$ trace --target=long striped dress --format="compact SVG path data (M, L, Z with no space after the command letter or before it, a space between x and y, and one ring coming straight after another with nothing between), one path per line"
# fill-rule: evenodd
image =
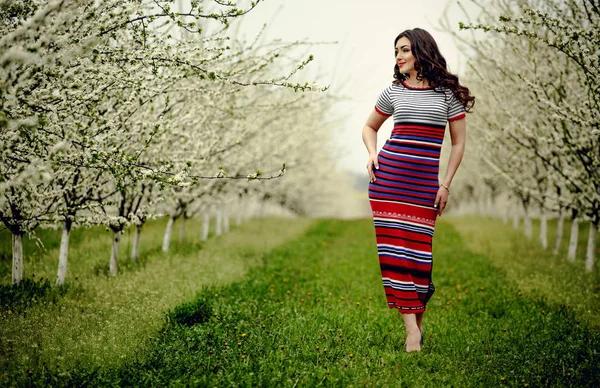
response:
M396 308L402 313L422 313L435 290L432 280L432 241L436 219L434 204L438 189L439 158L447 122L465 117L465 108L448 88L416 88L402 82L390 86L381 93L375 107L378 113L387 117L393 116L395 128L378 155L379 170L375 170L376 181L369 184L369 197L373 215L379 259L383 284L389 308Z

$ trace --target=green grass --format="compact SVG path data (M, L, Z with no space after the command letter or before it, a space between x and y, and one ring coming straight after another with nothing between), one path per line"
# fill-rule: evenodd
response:
M324 221L316 224L302 237L271 250L262 257L262 266L253 267L241 281L204 290L164 316L160 326L153 329L139 346L136 357L124 359L122 363L108 367L101 362L82 361L66 369L51 362L41 363L29 372L16 362L9 363L8 376L15 385L178 386L407 386L473 386L592 386L600 380L600 335L584 323L578 323L573 309L521 290L509 273L497 267L495 261L472 251L453 225L442 219L438 224L434 244L434 279L436 290L425 317L425 346L421 354L404 352L404 332L400 314L387 308L380 279L372 221ZM195 305L198 309L197 324L187 326Z
M95 269L99 264L108 263L111 244L111 234L100 228L74 230L72 238L66 292L62 298L55 297L43 299L28 308L15 311L0 308L0 371L19 365L24 370L34 370L45 364L66 370L82 364L110 367L117 366L135 357L138 348L161 327L165 311L194 297L197 291L206 285L219 285L242 279L252 266L260 265L265 252L303 233L313 221L304 219L297 220L268 219L252 221L220 237L213 236L206 242L200 241L200 221L187 221L187 233L183 245L173 240L169 254L163 254L160 249L165 222L161 220L149 223L142 233L140 265L132 264L128 259L127 234L122 241L120 273L114 278L99 274ZM60 231L42 231L47 251L38 250L28 241L26 246L25 275L55 279ZM10 261L4 260L1 266L10 268ZM4 241L10 241L10 235L3 233ZM10 276L4 279L5 284L10 282Z
M589 224L580 224L579 240L576 260L573 264L567 260L567 254L570 230L570 223L565 223L562 242L558 255L552 254L556 233L556 220L549 220L548 225L548 235L549 249L543 249L539 241L539 220L533 220L533 238L529 241L524 235L522 226L516 230L510 225L504 225L501 220L481 217L459 217L449 219L463 236L464 241L469 249L485 256L496 267L502 270L510 281L516 285L521 291L531 298L539 298L557 306L564 306L575 311L577 319L585 322L596 330L600 330L600 266L596 265L591 273L585 271L585 254ZM596 251L596 260L600 260L600 244Z

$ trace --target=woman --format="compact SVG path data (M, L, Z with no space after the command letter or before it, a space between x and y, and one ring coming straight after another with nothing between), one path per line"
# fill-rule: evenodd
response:
M401 33L395 40L396 63L394 69L394 83L382 92L363 129L363 140L369 152L367 168L370 176L369 197L373 215L382 279L389 308L397 308L402 315L407 332L406 351L420 351L423 343L422 321L426 306L435 289L431 279L432 261L431 247L436 218L441 215L447 203L452 180L463 157L466 133L466 113L472 107L474 100L467 88L459 84L458 77L448 72L446 62L431 35L423 29L415 28ZM452 146L447 172L442 182L438 182L439 160L440 152L447 122L449 123ZM394 130L378 156L376 148L378 129L390 115L394 120Z

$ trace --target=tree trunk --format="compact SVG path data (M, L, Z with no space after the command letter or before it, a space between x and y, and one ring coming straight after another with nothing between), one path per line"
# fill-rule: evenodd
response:
M229 214L227 211L223 211L223 229L225 233L228 233L230 230L230 219Z
M241 211L238 211L237 215L236 216L236 226L241 226L242 222L242 218Z
M210 224L210 215L206 212L203 216L201 237L202 241L206 241L208 237Z
M186 216L183 216L181 220L179 238L179 242L182 243L183 243L185 234L185 228Z
M70 232L72 224L71 220L67 218L63 223L63 227L60 247L59 254L59 261L56 281L56 285L63 285L65 281L67 269Z
M547 234L547 218L546 214L544 210L542 210L542 212L540 220L540 232L539 239L540 237L540 242L544 249L547 249L548 245Z
M121 234L121 233L120 229L119 231L114 231L113 243L112 248L110 261L109 270L111 276L116 276L116 275L118 271L118 253Z
M222 210L218 210L216 215L215 224L215 235L219 236L222 235L222 228L223 214Z
M557 233L554 248L554 254L558 254L560 247L563 235L564 223L564 215L562 211L559 214L559 216L557 226Z
M597 233L598 225L593 223L590 223L586 256L586 270L590 273L593 269L595 258L595 253Z
M12 284L17 284L21 282L23 275L23 242L22 244L23 237L23 233L15 234L13 232L12 237Z
M520 220L519 215L515 213L513 216L513 219L512 226L514 229L518 229L519 227Z
M570 239L568 253L568 260L572 262L574 262L576 257L576 253L578 240L579 228L579 222L578 218L576 218L572 220Z
M168 221L163 240L162 249L163 252L168 252L173 228L174 218L175 217L171 216Z
M532 238L532 223L530 215L529 216L528 212L525 212L524 217L524 232L526 237L530 239Z
M142 229L143 225L136 225L136 228L135 232L134 237L131 254L131 260L135 262L138 258L139 254L139 242Z
M508 225L509 219L509 208L507 207L503 213L503 223L506 225Z

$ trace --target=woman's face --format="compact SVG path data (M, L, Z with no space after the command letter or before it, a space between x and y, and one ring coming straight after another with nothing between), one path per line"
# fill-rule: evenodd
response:
M412 53L411 48L411 42L405 37L401 37L396 44L395 50L396 56L396 61L398 65L400 73L413 73L415 70L414 66L415 58Z

